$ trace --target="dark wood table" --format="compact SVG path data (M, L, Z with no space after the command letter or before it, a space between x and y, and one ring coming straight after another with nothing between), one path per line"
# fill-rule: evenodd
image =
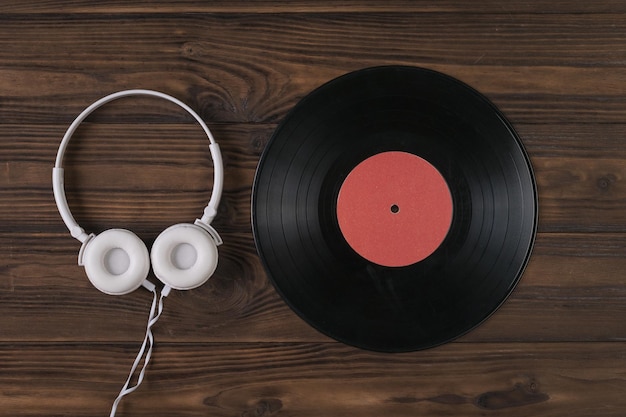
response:
M77 263L78 243L69 236L57 211L52 194L51 172L59 142L72 120L93 101L115 91L132 88L154 89L173 95L195 109L210 126L222 148L225 166L225 193L214 225L223 237L218 270L207 284L193 291L174 291L165 301L165 312L155 328L156 348L143 385L121 403L117 416L595 416L626 415L626 2L620 1L415 1L294 1L135 2L74 0L5 2L0 8L0 416L107 416L142 340L151 298L145 290L118 297L103 295L90 284ZM491 99L513 123L527 149L536 172L540 212L536 244L528 268L511 297L483 325L451 343L424 351L396 354L375 353L347 346L318 333L292 312L273 287L256 253L250 220L251 188L258 159L276 126L304 95L334 77L365 67L391 64L413 65L438 70L468 83ZM105 106L81 125L66 155L68 200L79 223L92 232L120 226L131 229L150 244L164 227L199 217L211 191L211 158L201 131L186 114L168 103L148 98L130 98Z

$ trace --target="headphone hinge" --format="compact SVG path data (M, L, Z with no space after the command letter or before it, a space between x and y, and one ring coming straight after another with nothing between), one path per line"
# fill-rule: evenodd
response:
M83 258L85 249L87 245L96 235L92 233L87 236L87 237L82 243L78 256L78 265L80 266L84 266Z
M196 219L194 223L195 225L200 227L209 233L209 234L214 240L217 246L219 246L224 243L222 239L216 230L209 224L205 222L204 222L200 219Z

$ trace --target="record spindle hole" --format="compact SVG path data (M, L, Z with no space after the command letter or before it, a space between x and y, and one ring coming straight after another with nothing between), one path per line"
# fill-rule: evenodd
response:
M399 206L397 204L393 204L390 208L390 211L395 214L397 214L400 210Z

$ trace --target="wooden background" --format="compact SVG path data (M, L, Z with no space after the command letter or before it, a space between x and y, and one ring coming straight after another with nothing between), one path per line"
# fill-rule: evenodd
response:
M152 88L172 95L192 106L208 123L222 147L226 169L225 192L215 225L224 240L217 274L199 290L173 293L166 301L165 313L154 330L157 344L144 386L123 401L117 416L624 416L626 411L626 2L620 1L310 1L87 1L19 0L0 4L0 416L107 416L140 344L151 299L146 290L119 297L105 296L91 286L76 261L79 244L69 236L55 207L51 187L51 170L59 142L72 120L89 104L108 93L129 88ZM250 192L258 159L278 122L308 91L351 70L382 64L416 65L442 71L475 87L498 105L518 130L536 169L540 209L539 234L529 267L509 300L482 326L454 342L430 350L401 354L372 353L343 345L316 332L295 315L277 295L257 258L250 226ZM211 159L200 129L177 107L154 99L140 98L117 101L95 113L78 131L66 157L68 199L78 221L91 231L127 226L149 242L166 226L198 217L211 189Z

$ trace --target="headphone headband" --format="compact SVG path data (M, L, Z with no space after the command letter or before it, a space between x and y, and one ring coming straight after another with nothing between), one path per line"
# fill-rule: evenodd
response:
M88 115L101 106L116 99L129 96L150 96L164 99L177 105L189 113L200 125L209 139L209 147L214 168L214 182L210 201L204 210L203 217L198 221L208 226L216 215L223 187L223 166L220 149L209 129L199 115L188 106L179 100L169 95L153 90L134 89L116 92L98 100L85 109L72 123L66 132L59 147L53 172L53 188L56 204L63 220L73 237L84 243L89 237L72 216L66 197L64 187L64 177L63 160L67 146L72 136L78 127Z

